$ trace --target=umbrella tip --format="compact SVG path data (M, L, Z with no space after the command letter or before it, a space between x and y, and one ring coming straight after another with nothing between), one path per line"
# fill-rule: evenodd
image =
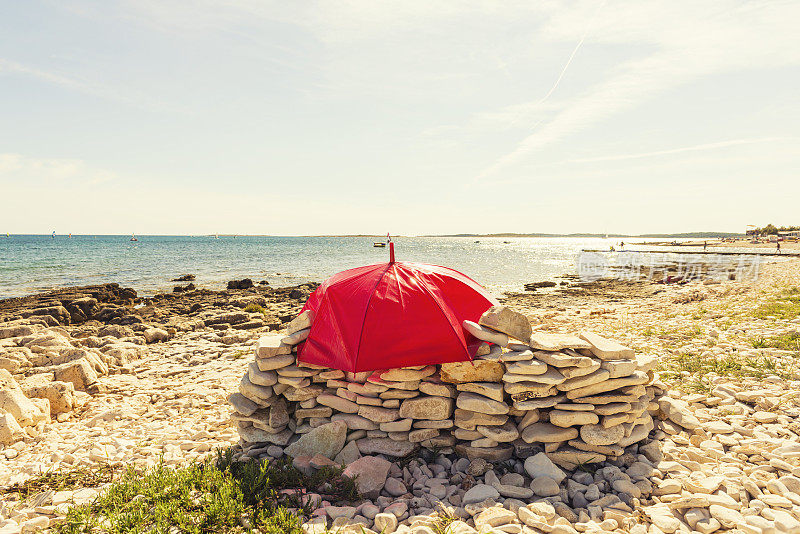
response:
M395 263L395 260L394 243L392 242L389 243L390 251L390 261L389 263L391 264Z

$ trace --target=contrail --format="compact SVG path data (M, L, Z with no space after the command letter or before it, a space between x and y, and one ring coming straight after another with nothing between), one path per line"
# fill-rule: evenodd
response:
M587 26L581 38L573 50L567 61L561 70L559 75L550 90L546 93L544 97L537 102L534 107L538 106L546 102L556 89L560 83L574 58L589 34L593 24L590 22ZM591 20L592 22L596 19L599 12L605 3L603 0L597 7ZM539 119L529 130L535 129L544 119ZM514 124L522 118L522 113L518 117L513 120L511 124Z

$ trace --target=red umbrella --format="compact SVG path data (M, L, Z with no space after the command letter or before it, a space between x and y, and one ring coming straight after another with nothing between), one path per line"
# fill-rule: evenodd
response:
M478 283L460 272L445 267L409 262L394 262L394 243L390 243L390 262L361 267L341 272L326 280L310 297L303 310L314 310L314 319L308 338L298 349L298 361L350 372L358 372L468 360L472 359L481 342L462 329L463 320L477 321L485 310L498 303Z

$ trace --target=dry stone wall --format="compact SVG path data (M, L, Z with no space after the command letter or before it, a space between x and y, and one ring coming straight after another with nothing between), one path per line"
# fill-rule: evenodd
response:
M288 325L287 333L264 336L256 344L255 357L236 392L229 397L245 454L256 455L269 448L294 456L322 456L341 464L350 462L362 455L408 456L420 447L491 461L525 458L543 451L553 462L568 469L622 455L626 446L648 439L664 388L654 373L655 357L634 354L633 350L589 331L573 335L533 332L527 318L504 306L491 307L477 323L465 321L464 328L483 342L474 361L350 373L297 362L296 348L308 335L313 317L306 311Z

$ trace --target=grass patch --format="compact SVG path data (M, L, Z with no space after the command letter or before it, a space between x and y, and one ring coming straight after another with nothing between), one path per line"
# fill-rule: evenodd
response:
M758 318L775 317L788 320L796 318L800 315L800 288L796 287L792 287L783 291L777 295L777 297L762 304L752 312L752 315Z
M761 336L757 338L751 338L751 343L754 348L773 348L790 351L796 351L800 352L800 333L790 332L791 333L782 334L774 336L766 337Z
M766 356L758 358L744 357L740 355L729 355L719 358L698 355L690 353L684 353L668 359L662 363L662 377L681 381L675 385L679 388L708 394L712 388L710 382L706 379L706 375L713 373L719 376L763 378L770 375L777 375L783 378L788 378L788 372L779 366L776 359ZM688 372L688 378L683 375Z
M53 528L53 532L70 534L87 533L119 534L126 533L234 533L255 531L267 534L302 534L301 526L304 516L308 517L318 503L302 502L304 493L318 493L325 499L336 501L357 501L359 497L354 481L343 476L340 469L324 468L309 476L300 472L287 460L269 462L252 459L245 462L234 461L231 450L227 450L212 458L175 469L162 465L140 472L130 468L121 474L92 504L70 508L64 522Z
M91 467L85 466L67 470L50 471L31 478L22 483L16 484L3 488L0 492L4 495L14 494L21 500L41 492L50 490L55 491L70 490L88 487L93 487L112 482L114 476L121 472L121 468L106 464L100 465Z
M453 510L439 503L433 522L430 525L431 530L436 534L451 534L447 527L452 523L458 519L455 515Z
M253 303L247 305L244 309L245 312L250 313L260 313L265 316L269 314L266 309L260 305Z

